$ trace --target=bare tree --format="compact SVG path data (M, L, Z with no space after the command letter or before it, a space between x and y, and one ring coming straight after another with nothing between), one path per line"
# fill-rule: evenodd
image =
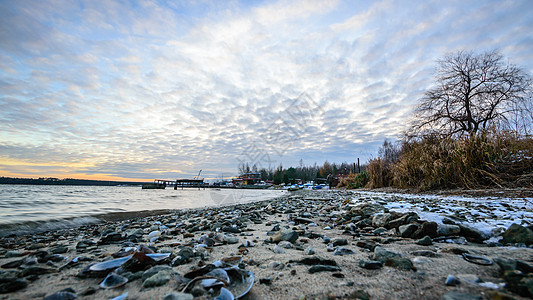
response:
M450 135L475 134L492 126L501 127L517 126L511 123L516 122L517 117L527 123L531 118L531 77L517 66L504 62L503 56L496 51L479 54L461 51L439 60L436 77L436 86L426 92L415 111L415 116L412 128L415 134L425 133L429 132Z

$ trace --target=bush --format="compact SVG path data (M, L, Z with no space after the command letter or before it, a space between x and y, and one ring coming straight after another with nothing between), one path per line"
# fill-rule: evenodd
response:
M458 138L433 136L427 136L414 140L404 141L401 148L399 160L391 164L382 158L372 159L367 169L369 178L368 187L373 188L392 186L403 188L416 188L422 190L445 188L471 188L504 187L533 187L533 138L520 138L508 132L485 132L477 135L471 135Z
M393 164L382 158L378 158L374 159L370 159L367 168L368 178L368 182L367 187L372 188L376 188L387 187L392 185L393 174L392 169Z

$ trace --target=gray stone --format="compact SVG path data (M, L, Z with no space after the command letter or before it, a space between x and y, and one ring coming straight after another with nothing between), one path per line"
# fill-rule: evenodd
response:
M414 224L408 224L406 225L402 225L398 227L399 235L404 238L410 238L418 229L418 225Z
M173 293L175 292L168 294L163 297L162 300L193 300L194 298L195 297L191 294L185 293Z
M374 250L374 259L383 263L384 262L388 259L394 257L400 257L402 256L398 253L390 251L380 246L376 246Z
M529 245L533 244L533 231L527 228L517 224L512 224L503 234L503 242L506 243L522 243L528 245Z
M333 252L334 255L341 255L339 256L348 255L354 254L356 253L352 250L347 248L341 247L337 247Z
M326 265L314 265L309 269L309 273L326 272L324 271L331 272L336 272L341 270L340 268L336 266Z
M291 242L287 241L282 241L278 243L278 246L282 248L288 249L292 249L293 248L293 244Z
M287 241L293 243L298 239L299 235L295 231L287 229L281 229L280 231L276 232L277 233L272 236L272 242L273 242L277 243L281 241Z
M339 246L343 246L348 244L348 241L345 239L335 239L332 243L334 247Z
M61 291L45 297L44 296L43 300L68 300L77 299L77 298L76 294L68 291Z
M414 233L412 237L416 239L419 239L425 236L436 237L437 235L437 228L438 226L436 222L425 222L419 226L418 230Z
M406 271L415 269L414 268L414 266L411 260L407 258L397 257L392 257L387 259L385 262L385 265L388 266L396 268L402 270L406 270Z
M482 300L482 296L469 294L466 294L454 291L450 291L442 296L442 300Z
M19 279L15 277L18 272L14 274L13 272L14 276L4 276L2 273L2 277L0 279L0 294L5 293L10 293L24 288L28 286L28 282L24 279Z
M304 254L307 255L314 255L315 253L315 251L312 246L308 246L304 251Z
M239 242L239 238L238 237L230 236L226 236L224 239L224 241L228 244L237 244Z
M171 272L169 273L174 273L174 271L171 266L160 265L158 266L154 266L151 268L143 272L141 277L143 281L156 274L162 271Z
M360 267L367 269L378 269L382 268L383 265L382 262L373 260L360 260L359 263L358 263Z
M460 284L460 280L456 277L452 275L448 275L445 281L445 285L450 286L455 286L459 284Z
M51 249L50 248L50 253L55 254L62 254L67 252L68 251L68 247L66 246L57 246L55 247Z
M461 229L460 228L458 225L440 224L438 224L437 234L440 236L454 236L459 234Z
M486 235L482 232L477 229L464 225L460 224L457 226L459 226L461 230L460 234L465 237L468 241L478 243L483 243L483 241L487 239Z
M372 221L372 226L376 228L381 227L386 227L388 224L392 219L392 215L389 213L381 213L373 216Z
M161 286L167 283L171 278L174 272L170 270L162 270L150 277L143 281L143 288L148 288L152 287Z
M433 244L431 237L427 236L424 237L416 242L416 244L424 246L428 246Z

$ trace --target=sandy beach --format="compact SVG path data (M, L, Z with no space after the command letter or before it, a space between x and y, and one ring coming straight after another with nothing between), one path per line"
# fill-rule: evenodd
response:
M381 199L348 191L298 191L278 199L230 206L199 209L178 210L164 215L137 217L84 226L75 229L1 238L0 243L0 299L111 299L127 294L123 299L212 299L220 295L221 285L237 297L244 290L243 299L527 299L533 296L533 257L531 224L520 224L489 236L473 227L464 226L464 220L450 215L443 217L443 223L426 220L414 212L407 210L400 212L390 210ZM226 270L232 280L228 283L224 276L212 271L217 268ZM120 263L108 268L99 263L121 259ZM104 287L99 286L110 273L118 283L109 280ZM208 278L213 281L207 287L201 287Z

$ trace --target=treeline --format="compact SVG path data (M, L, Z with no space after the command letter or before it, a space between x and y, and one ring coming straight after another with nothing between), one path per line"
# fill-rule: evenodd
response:
M304 165L302 160L300 160L299 166L295 167L284 168L281 164L276 168L258 168L255 164L251 166L247 163L241 163L239 166L239 174L252 173L261 173L261 179L265 181L272 181L276 184L286 183L285 184L295 183L298 179L304 182L320 180L332 183L337 175L346 175L365 170L366 165L357 165L357 163L350 163L344 162L339 164L326 161L320 166L316 164L308 166Z
M138 185L142 183L138 182L131 182L109 181L91 180L77 179L67 178L63 179L48 177L46 178L44 177L36 179L32 178L20 178L4 177L0 177L0 184L13 184L36 185L66 185L89 186L105 186L128 185Z

